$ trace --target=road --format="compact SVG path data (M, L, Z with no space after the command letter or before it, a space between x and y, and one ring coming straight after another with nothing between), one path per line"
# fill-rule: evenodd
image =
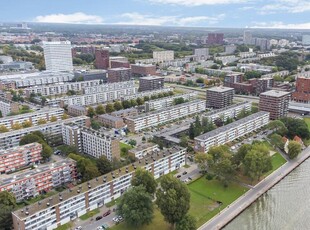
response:
M197 230L210 230L221 229L237 216L258 198L286 176L294 169L300 165L300 163L309 158L310 154L310 147L308 147L299 155L297 159L289 161L280 168L260 182L260 183L255 186L241 197L234 202L223 210L216 216L206 223Z

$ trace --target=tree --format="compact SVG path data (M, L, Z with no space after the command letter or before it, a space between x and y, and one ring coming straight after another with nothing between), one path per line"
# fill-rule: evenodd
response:
M130 139L128 142L129 145L134 146L137 144L136 140Z
M175 94L174 93L173 91L169 91L169 95L171 96Z
M19 145L25 145L31 143L37 142L43 144L41 143L45 143L45 141L40 137L32 133L28 134L22 137L19 143Z
M96 115L95 111L93 107L88 107L87 110L87 116L90 116L88 117L92 118L94 118L92 117Z
M188 147L188 137L186 135L182 135L180 138L180 146L183 147Z
M279 134L282 135L285 135L287 132L288 131L285 125L282 121L278 120L274 120L274 121L269 122L267 126L269 128L267 129L274 130Z
M114 104L114 107L116 111L122 110L123 108L123 106L121 102L120 101L116 101Z
M102 175L107 173L111 171L112 171L112 167L111 163L105 156L101 156L96 162L97 167L99 171Z
M99 130L101 127L100 123L99 122L95 120L91 120L91 128L95 130Z
M139 105L143 105L144 104L144 100L142 98L138 97L136 100L137 104Z
M27 128L32 126L32 122L30 121L24 121L22 124L23 129L24 128Z
M0 118L4 117L3 116L1 110L0 113Z
M307 125L305 121L301 119L293 118L289 117L285 117L280 119L284 124L287 129L287 133L285 134L289 137L287 138L293 139L296 135L304 139L309 139L310 137L310 133Z
M205 172L207 172L208 164L207 166L208 158L207 154L203 153L197 153L195 156L195 162L197 163L200 170L200 171Z
M153 196L154 193L156 192L157 184L156 180L155 180L153 175L148 171L140 168L136 170L133 177L131 181L131 185L136 187L137 186L143 186L148 193Z
M149 96L144 96L143 100L144 98L144 101L149 101L150 100Z
M100 172L99 172L97 167L91 160L80 156L75 154L69 154L69 157L75 160L77 159L77 169L79 173L80 173L82 177L82 181L88 181L96 177L100 176Z
M137 101L133 99L130 100L131 107L134 107L138 105Z
M44 141L45 141L45 137L43 133L40 131L33 131L32 134L37 136L43 140Z
M146 192L145 188L142 186L139 186L131 188L126 192L125 192L121 198L117 207L117 214L122 216L127 224L136 228L146 224L150 224L152 222L154 209L153 206L152 198L150 194Z
M272 169L271 157L270 156L268 147L266 146L262 143L258 143L253 145L251 151L248 152L245 157L243 161L245 172L252 180L256 179L259 180L262 175Z
M243 144L238 150L236 154L233 157L233 162L238 166L243 162L244 158L248 152L252 149L252 145L250 144Z
M7 191L3 191L1 192L0 193L0 229L7 230L11 229L13 223L12 216L11 212L17 207L15 196L13 195Z
M104 114L105 113L105 109L103 105L101 104L97 106L95 110L95 113L99 115Z
M51 122L56 122L58 120L56 116L52 115L50 119Z
M11 128L14 130L18 130L23 128L23 127L19 122L15 122L17 123L12 124Z
M244 75L246 79L259 78L260 78L262 74L258 71L252 70L254 71L249 71L244 74L246 75Z
M176 178L170 175L166 175L161 178L160 183L160 187L157 191L156 196L157 198L156 203L162 214L167 222L174 226L178 222L179 222L184 218L188 211L190 207L190 194L186 185Z
M270 143L274 146L279 147L277 148L283 149L284 147L284 143L282 139L282 138L283 137L278 134L275 133L273 134L269 137L270 141Z
M38 119L38 123L37 121L38 125L46 124L47 123L46 119L45 119L42 118Z
M64 113L61 118L63 120L70 118L69 117L69 115L65 113Z
M186 215L181 221L177 222L176 226L176 230L195 230L197 229L196 222L195 218L194 217L190 215Z
M0 133L8 132L10 130L4 125L0 125Z
M214 173L216 177L219 181L223 182L224 186L227 186L232 179L233 179L235 171L235 166L232 161L232 155L228 147L224 145L220 145L222 146L211 147L209 151L208 152L208 166L210 170Z
M202 78L198 78L197 80L196 78L196 83L204 83L204 79Z
M107 113L111 113L115 111L113 104L109 103L105 106L107 107L105 108Z
M126 109L131 107L131 104L129 100L126 100L122 101L122 106L125 110Z
M48 145L45 143L42 145L43 150L42 148L42 150L41 155L44 161L45 160L46 160L50 158L53 152L52 148Z
M189 129L189 138L193 140L195 137L195 128L193 123L191 123Z
M183 97L178 97L180 98L175 98L173 103L175 104L173 105L176 105L184 103L185 101Z
M295 141L289 141L288 148L288 155L290 159L294 159L295 158L300 154L301 150L301 144Z

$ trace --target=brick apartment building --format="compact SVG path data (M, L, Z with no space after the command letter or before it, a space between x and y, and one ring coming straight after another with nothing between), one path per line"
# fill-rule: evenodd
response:
M128 61L116 60L111 60L110 63L110 67L113 68L122 68L120 67L126 68L130 68L130 63Z
M151 64L132 64L131 67L133 76L137 77L141 77L151 75L156 75L156 66Z
M144 77L141 77L139 80L139 92L153 90L164 88L164 77L154 76L148 76Z
M216 44L224 44L224 34L222 33L208 33L207 42L207 44L211 44L209 45Z
M259 106L259 110L261 111L265 111L270 113L270 119L274 120L283 117L287 116L288 112L288 107L291 93L282 91L271 90L260 94Z
M19 146L5 150L0 150L0 174L13 172L23 167L29 166L33 164L40 163L38 162L42 159L41 154L42 149L42 145L38 143L32 143L27 145Z
M122 118L120 117L113 116L108 114L102 114L97 117L97 120L103 124L105 126L109 128L117 128L115 129L121 128L125 126L125 124Z
M56 162L46 165L41 165L31 170L10 175L11 176L0 178L0 191L9 191L13 193L17 201L21 201L28 198L34 197L42 193L47 192L52 189L75 180L77 175L76 168L76 162L69 158L64 160Z
M129 68L119 67L121 68L118 68L108 69L108 83L121 82L126 81L130 81L132 77L131 69Z
M214 108L218 109L223 108L232 104L233 97L234 93L234 89L233 88L225 87L212 87L214 88L207 89L206 93L207 107L210 108Z
M108 69L109 67L109 50L107 49L97 49L95 52L95 65L97 69Z
M292 100L297 101L295 102L308 103L310 102L310 78L308 77L298 77L296 81L296 90L292 95Z

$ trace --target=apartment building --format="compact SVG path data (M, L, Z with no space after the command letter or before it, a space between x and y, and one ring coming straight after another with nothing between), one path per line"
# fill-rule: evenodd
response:
M169 107L169 110L165 109L164 109L143 114L133 117L125 118L125 122L130 132L136 132L142 130L146 128L152 127L177 119L190 115L196 114L205 111L206 107L206 105L205 101L201 100L193 100L193 101Z
M168 51L153 51L153 58L154 62L158 62L157 63L161 62L170 61L174 60L174 51L166 50Z
M125 124L122 118L114 116L107 114L97 115L97 120L101 123L106 127L111 128L117 128L115 129L121 128L125 126Z
M279 91L275 90L271 90L260 94L259 106L259 110L261 111L265 111L270 113L270 119L274 120L287 116L288 112L288 108L291 94L290 92Z
M169 107L173 105L174 105L175 99L179 98L183 98L185 101L189 101L197 98L197 92L193 91L192 92L181 94L176 95L168 97L158 99L154 100L146 101L145 104L145 111L148 112L155 110L158 110Z
M67 71L72 72L73 70L73 65L71 48L71 42L69 41L53 41L51 42L43 41L44 56L45 60L46 70L55 72L62 71Z
M146 96L151 97L152 95L156 95L160 93L166 93L174 90L172 89L174 88L161 88L163 89L152 90L148 91L140 92L130 95L127 95L120 98L123 100L128 100L135 99L141 97L139 98L144 98Z
M131 67L133 76L139 77L151 75L156 75L156 66L151 64L131 64Z
M232 104L233 97L234 93L234 89L233 88L225 87L212 87L214 88L207 89L206 93L207 107L210 108L214 108L218 109L223 108Z
M111 68L130 68L130 63L127 61L115 60L111 60L110 63Z
M13 81L0 81L0 90L14 90L16 89L15 82Z
M121 68L118 68L108 69L108 83L121 82L126 81L130 81L132 77L131 69L129 68L119 67Z
M102 156L106 156L108 160L112 161L113 158L120 158L120 154L119 141L109 134L95 131L86 128L82 128L75 124L67 124L62 126L62 133L64 144L69 145L75 145L79 150L79 151L99 159Z
M120 111L115 111L111 113L112 116L124 118L127 117L137 116L138 114L138 110L135 108L127 108L129 109L118 110Z
M97 86L91 87L84 87L83 92L85 94L90 94L101 93L109 91L117 90L122 89L126 89L128 90L128 94L132 93L132 94L136 93L135 82L133 80L121 82L102 84Z
M4 83L9 82L15 82L15 87L18 88L22 88L26 87L43 85L60 83L61 82L67 82L71 81L74 77L73 73L69 72L52 72L44 71L42 72L25 73L21 73L10 75L1 75L0 77L0 81Z
M153 90L164 88L164 77L154 76L145 76L147 77L143 77L139 78L139 92Z
M296 83L296 91L292 93L292 100L303 103L310 103L310 78L307 76L297 76ZM310 77L310 74L309 75Z
M225 144L245 135L254 131L268 124L269 122L269 112L259 111L261 112L256 113L234 122L216 129L201 135L195 138L195 142L194 149L197 151L207 153L211 147Z
M10 100L6 99L1 97L0 100L0 110L3 117L7 116L12 113L18 113L19 111L19 104Z
M31 93L40 94L43 96L48 96L65 94L70 90L72 90L78 92L82 92L85 87L92 87L100 85L100 80L94 80L90 81L83 81L66 83L52 84L48 85L31 87L27 88L24 89L24 92L27 97L30 97Z
M199 60L207 60L209 56L209 48L197 48L199 49L194 49L193 53L197 58Z
M98 49L96 50L95 51L95 65L97 69L108 69L110 64L109 61L109 50L107 49Z
M27 121L31 122L33 126L38 124L39 119L43 119L47 121L50 121L51 117L54 117L58 119L56 120L61 120L62 117L64 113L64 110L60 108L43 108L41 110L24 114L17 115L8 117L0 118L0 126L4 126L9 129L11 129L12 125L17 123L21 124Z
M161 151L154 151L145 158L132 164L126 166L120 169L94 179L62 192L58 194L26 207L12 212L14 230L51 230L69 222L90 211L102 206L110 201L119 197L131 186L131 180L137 168L142 168L151 172L156 179L177 169L185 165L186 153L186 149L176 146L175 147Z
M26 145L20 146L6 150L0 150L0 174L13 172L23 167L24 167L38 163L39 163L42 158L41 156L42 146L41 144L37 143L32 143Z
M130 153L134 155L136 159L142 159L148 155L151 155L152 153L153 152L160 151L159 146L157 144L151 143L140 144L139 146L129 150L128 153Z
M75 105L70 105L66 108L68 109L68 114L72 116L86 116L87 114L87 108L85 106Z
M49 164L39 165L33 169L24 171L14 174L8 176L0 179L0 191L8 191L14 194L18 202L22 201L22 200L34 197L42 193L47 192L52 189L73 181L74 181L77 175L76 168L76 164L74 160L70 159L66 159L60 161Z
M73 122L77 124L77 125L90 127L90 118L85 116L79 116L81 117L68 118L70 119L62 120L57 120L57 121L31 127L18 130L16 130L0 134L0 149L5 149L12 148L18 146L20 141L23 136L31 133L35 131L40 131L49 138L52 139L61 139L62 129L62 124L72 123Z

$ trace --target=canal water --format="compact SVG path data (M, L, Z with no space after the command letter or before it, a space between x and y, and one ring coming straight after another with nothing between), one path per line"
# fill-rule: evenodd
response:
M262 196L229 224L223 230L310 230L310 159L308 159L275 186Z

